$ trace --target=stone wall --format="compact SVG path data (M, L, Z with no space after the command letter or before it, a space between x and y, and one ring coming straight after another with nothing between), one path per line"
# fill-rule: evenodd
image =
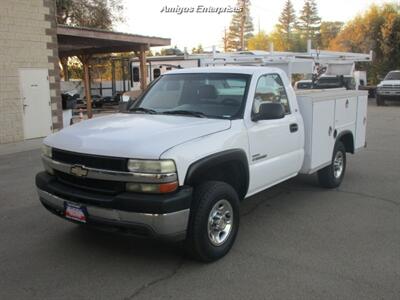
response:
M23 118L23 108L18 73L18 68L47 68L49 73L51 99L53 131L59 130L62 126L62 114L59 81L59 74L55 12L55 1L51 0L1 0L0 7L0 144L19 141L24 139Z

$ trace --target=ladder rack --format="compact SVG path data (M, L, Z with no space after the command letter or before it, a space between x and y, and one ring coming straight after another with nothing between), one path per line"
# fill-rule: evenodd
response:
M291 80L293 74L313 74L317 65L323 65L330 66L337 65L349 66L346 68L354 70L354 62L371 62L373 57L372 50L369 54L359 53L340 52L311 49L307 52L288 52L246 51L227 53L214 53L211 55L205 55L201 60L201 65L206 67L211 66L233 66L237 65L242 66L262 66L277 67L285 71Z

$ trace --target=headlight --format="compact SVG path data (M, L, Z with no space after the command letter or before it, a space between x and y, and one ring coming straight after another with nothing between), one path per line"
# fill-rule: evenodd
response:
M42 153L43 155L48 157L51 158L52 158L52 149L51 147L44 144L43 143L41 150L42 148Z
M161 173L172 173L176 172L176 168L175 164L173 160L143 160L129 159L128 164L128 170L132 172L147 173L152 173L156 174Z
M129 171L138 173L155 174L165 174L176 173L176 168L175 164L173 160L147 160L129 159L127 167ZM157 182L157 179L150 183L145 183L135 182L126 183L126 190L130 192L149 193L168 193L176 191L179 185L178 181L176 181L176 177L175 175L171 182Z

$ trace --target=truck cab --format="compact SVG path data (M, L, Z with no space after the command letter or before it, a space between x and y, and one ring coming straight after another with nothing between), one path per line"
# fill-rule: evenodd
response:
M286 74L281 69L266 67L208 67L176 70L163 74L123 113L102 117L78 123L48 137L44 141L42 159L46 170L37 174L36 181L40 201L51 212L69 221L99 227L109 227L141 236L184 241L190 254L198 260L211 261L221 258L231 249L238 232L240 221L239 207L242 200L301 173L310 174L317 172L321 185L328 188L338 187L343 180L346 168L346 153L353 153L365 146L366 110L366 94L342 89L327 92L312 90L296 95Z

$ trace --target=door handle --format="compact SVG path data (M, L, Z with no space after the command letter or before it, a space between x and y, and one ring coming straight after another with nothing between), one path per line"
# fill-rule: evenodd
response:
M298 131L298 124L294 123L292 124L290 124L290 132L293 133Z

